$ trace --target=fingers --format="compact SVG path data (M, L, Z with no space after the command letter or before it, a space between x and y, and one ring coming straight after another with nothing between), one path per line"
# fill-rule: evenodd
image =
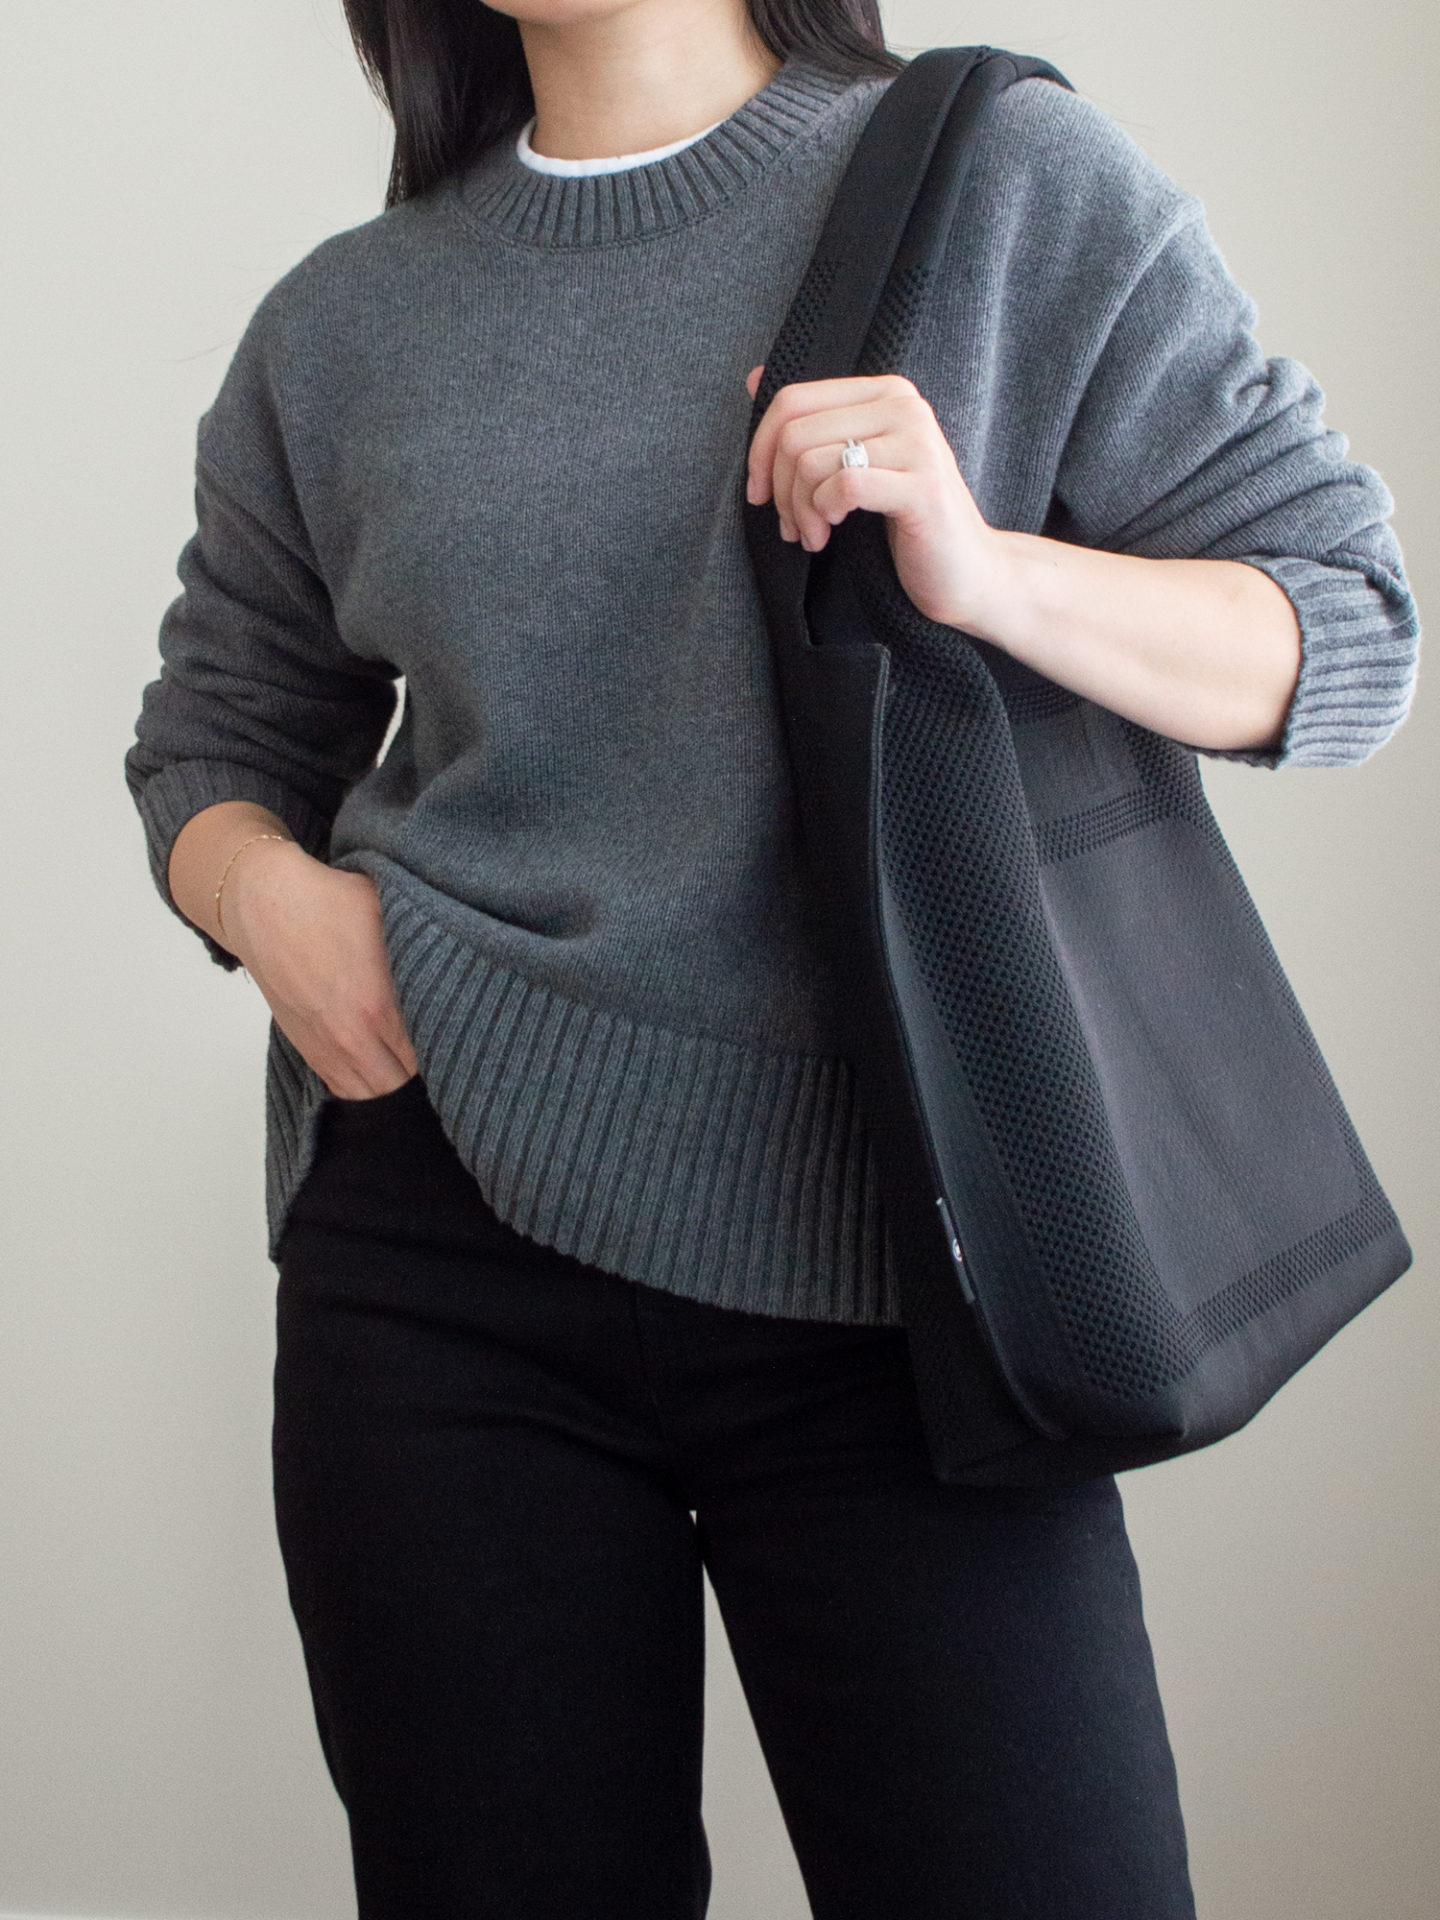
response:
M340 1098L354 1100L375 1097L395 1089L412 1075L392 1050L380 1043L373 1035L338 1024L308 1019L287 1008L271 1007L276 1023L330 1093Z
M877 407L814 415L793 423L777 441L773 470L772 493L784 537L791 539L820 531L811 503L818 487L839 471L866 471L842 468L841 455L849 438L865 444L870 469L913 470L922 456L908 423L896 423Z
M417 1071L417 1063L394 1006L375 995L337 1005L307 1019L290 1013L289 1036L332 1094L345 1099L370 1099L397 1089Z
M842 447L847 437L863 438L870 434L902 427L908 419L918 423L931 411L911 382L899 375L884 375L790 384L778 390L756 429L750 445L747 464L747 497L758 503L770 498L774 489L776 460L783 443L787 452L796 453L827 440Z
M392 1091L418 1071L418 1063L402 1020L383 950L372 949L365 957L359 972L338 983L328 1004L315 1020L312 1044L316 1056L311 1061L332 1092L344 1098L374 1097Z
M415 1065L408 1065L392 1052L387 1056L384 1075L378 1080L372 1076L368 1082L364 1098L375 1098L396 1090L414 1077L418 1069Z
M887 375L874 378L800 383L780 390L759 426L752 444L747 495L754 503L773 497L783 539L799 541L816 551L828 540L828 530L856 505L887 513L921 513L932 482L938 478L955 483L955 459L927 402L907 379ZM849 476L883 470L907 477L905 485L855 490ZM864 443L869 459L869 468L845 469L839 458L848 439ZM846 476L840 488L829 484L839 476Z
M895 525L923 522L934 515L932 497L936 491L933 481L926 476L883 466L860 469L838 469L818 485L803 512L798 537L808 551L819 551L827 544L831 529L857 508L884 515Z
M410 1077L419 1071L419 1063L413 1047L404 1027L399 1009L392 995L387 1015L378 1031L378 1036L405 1077Z
M374 1098L397 1089L419 1071L412 1054L405 1059L398 1050L378 1042L374 1036L356 1036L341 1049L333 1034L302 1030L287 1034L332 1094L344 1099Z
M873 434L863 438L870 464L861 468L843 466L839 460L840 449L830 443L801 453L783 487L777 487L777 508L780 512L782 539L799 541L809 550L816 551L826 543L831 528L857 506L889 514L911 512L916 502L918 475L908 455L910 450L902 435Z
M309 859L278 872L269 894L253 902L246 965L280 1027L332 1093L342 1098L361 1099L392 1091L413 1075L418 1065L396 1001L374 885L368 878L339 871Z

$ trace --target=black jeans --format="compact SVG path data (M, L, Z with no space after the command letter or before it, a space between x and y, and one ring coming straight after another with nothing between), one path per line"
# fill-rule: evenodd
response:
M326 1103L318 1155L280 1246L274 1457L279 1535L327 1762L349 1816L361 1920L692 1920L705 1912L710 1872L701 1820L702 1568L707 1569L818 1920L1174 1920L1193 1915L1174 1772L1117 1491L1108 1478L1060 1490L972 1489L939 1484L928 1463L900 1330L778 1320L694 1303L606 1274L532 1244L499 1221L454 1155L417 1080L377 1101Z

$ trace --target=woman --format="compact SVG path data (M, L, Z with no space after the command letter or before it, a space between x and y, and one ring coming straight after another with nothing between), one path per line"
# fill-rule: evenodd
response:
M267 1178L279 1285L274 1468L281 1543L326 1756L350 1820L360 1914L657 1919L704 1912L709 1877L700 1812L702 1566L709 1570L816 1915L1157 1920L1193 1913L1174 1776L1114 1481L1044 1491L941 1484L925 1451L869 1148L819 951L740 512L745 493L813 551L857 507L885 515L899 578L918 607L1152 729L1264 765L1358 761L1393 732L1408 704L1417 630L1380 482L1325 431L1308 374L1262 356L1197 208L1095 108L1040 80L987 107L965 221L902 375L784 386L745 447L762 365L866 118L895 72L872 0L350 0L355 38L398 123L390 208L316 250L261 303L200 433L198 519L128 764L162 892L225 966L245 965L273 1010Z

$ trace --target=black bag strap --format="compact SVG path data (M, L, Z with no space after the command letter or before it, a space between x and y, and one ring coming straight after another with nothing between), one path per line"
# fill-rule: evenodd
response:
M854 373L890 276L928 272L949 231L964 182L967 149L976 120L987 100L1022 78L1044 77L1066 87L1070 83L1047 62L981 46L933 48L911 59L881 97L862 132L835 195L807 273L776 340L777 355L786 365L782 378L769 360L756 400L756 422L778 386L793 380L815 380Z
M964 186L972 132L983 107L995 95L1022 78L1042 77L1068 87L1065 77L1045 61L982 46L932 48L911 59L882 94L857 143L832 202L818 244L765 364L750 419L749 438L781 385L853 374L867 357L877 372L899 357L954 219ZM780 540L774 507L745 505L746 535L766 611L780 638L800 613L811 557L801 546Z
M964 195L977 117L997 92L1031 75L1068 84L1047 64L981 48L940 48L914 58L882 93L853 151L809 265L766 362L751 418L751 436L778 388L789 383L897 369ZM934 1457L949 1473L959 1465L1011 1458L1038 1443L987 1353L977 1324L965 1305L935 1207L936 1188L928 1175L903 1194L895 1214L909 1349ZM773 504L741 501L746 537L772 647L804 819L803 795L821 789L805 728L792 730L791 697L844 759L847 722L871 720L872 649L814 645L844 627L821 619L813 633L805 604L815 558L797 543L783 542ZM927 1153L907 1095L892 1088L871 1111L883 1130L887 1110L907 1141L914 1130L912 1165L918 1169ZM845 836L823 829L806 837L817 872L828 869ZM866 786L860 754L839 787L857 796ZM813 671L824 658L836 705L827 710ZM868 950L868 935L846 923L856 955ZM866 979L844 994L861 1002L871 984Z

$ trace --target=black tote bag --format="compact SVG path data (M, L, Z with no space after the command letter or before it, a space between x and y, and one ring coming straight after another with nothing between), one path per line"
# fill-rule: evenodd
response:
M1323 1343L1408 1267L1411 1256L1206 802L1194 751L1071 694L991 647L923 617L898 583L880 515L852 512L816 556L780 539L774 505L744 506L746 534L770 636L808 866L817 885L846 1024L845 1041L874 1137L916 1381L937 1473L966 1481L1066 1479L1144 1464L1208 1444L1239 1428ZM750 431L781 384L896 368L958 209L975 119L994 92L1028 76L1066 84L1047 64L985 49L945 47L914 58L882 96L858 143L814 255L765 366Z

